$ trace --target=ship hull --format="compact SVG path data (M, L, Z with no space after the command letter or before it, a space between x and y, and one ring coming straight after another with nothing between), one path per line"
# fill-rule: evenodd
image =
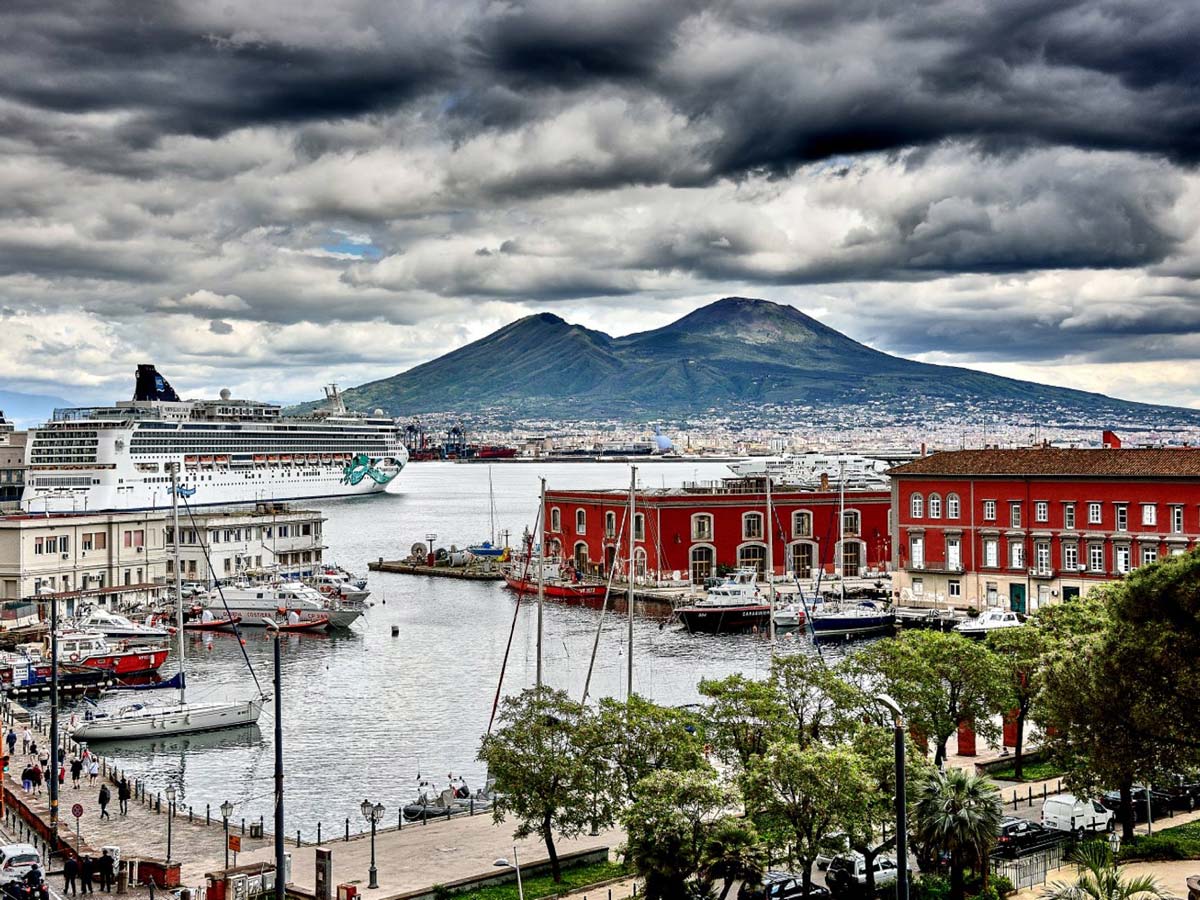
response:
M569 601L583 601L603 599L607 590L606 585L582 584L564 584L557 582L546 582L542 588L544 596L551 599ZM537 595L539 589L536 578L524 579L511 575L506 575L505 580L508 587L522 595Z
M769 628L771 606L764 604L723 606L686 607L676 610L676 614L689 632L710 633L722 633L746 631L755 628Z
M72 732L73 740L98 741L193 734L254 725L257 721L263 705L260 701L247 701L243 703L192 705L182 709L169 707L143 710L144 714L125 717L117 716L84 722Z

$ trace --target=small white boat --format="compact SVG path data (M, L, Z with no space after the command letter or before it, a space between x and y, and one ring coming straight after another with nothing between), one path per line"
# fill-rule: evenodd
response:
M776 609L773 615L773 620L776 627L800 627L806 620L806 615L803 605L797 602L792 602Z
M135 622L124 616L108 610L92 607L87 610L78 623L79 630L99 633L109 638L133 638L147 640L163 640L169 637L170 633L167 629Z
M218 618L225 618L226 611L243 617L242 627L265 627L265 619L274 619L280 610L297 612L302 615L327 615L332 627L347 629L365 612L362 604L346 602L335 597L325 596L301 582L287 581L276 586L265 584L242 584L211 591L205 599L205 605Z
M322 594L330 598L353 602L362 602L370 595L370 591L365 588L365 581L353 578L349 573L342 570L316 572L304 582Z
M954 628L954 632L967 637L983 638L990 632L1007 628L1019 627L1023 624L1016 612L997 608L992 608L986 610L976 618L967 620L959 624Z

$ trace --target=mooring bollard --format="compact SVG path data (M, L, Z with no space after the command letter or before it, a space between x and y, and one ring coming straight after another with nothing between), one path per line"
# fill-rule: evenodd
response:
M206 816L206 825L211 824L210 811L210 803L206 803L206 808L205 812Z
M189 819L189 823L193 821L193 809L191 805L189 803L188 809Z
M474 802L473 797L469 801L469 815L472 816L474 815ZM585 899L586 900L586 896Z
M158 793L156 799L156 813L161 813L161 793Z
M347 842L349 841L350 833L350 821L348 816L345 821L345 834L344 841Z
M1033 794L1032 787L1031 784L1028 788L1028 804L1032 807L1033 799Z
M244 816L241 820L241 834L244 835L246 830L246 824Z
M321 823L322 822L318 821L317 826L317 845L319 846L321 843Z

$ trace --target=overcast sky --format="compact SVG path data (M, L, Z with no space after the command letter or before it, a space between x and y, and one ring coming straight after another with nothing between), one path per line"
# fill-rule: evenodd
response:
M1200 5L1193 0L1042 2L1027 0L595 0L591 3L368 0L185 0L6 0L0 8L0 387L97 402L129 395L135 363L153 361L183 391L304 400L328 380L350 385L401 371L539 309L615 334L659 326L714 298L735 294L788 302L880 350L1148 401L1200 406L1200 50Z

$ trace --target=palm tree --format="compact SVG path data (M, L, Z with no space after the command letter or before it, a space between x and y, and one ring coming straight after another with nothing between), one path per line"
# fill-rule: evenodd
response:
M1080 869L1075 885L1056 881L1040 896L1045 900L1132 900L1136 898L1158 898L1167 896L1151 875L1145 875L1126 879L1122 878L1109 846L1104 841L1093 841L1079 845L1072 857Z
M764 852L756 831L751 823L727 817L715 825L702 852L702 864L711 880L721 879L723 883L718 900L725 900L734 881L757 883L762 877L765 866Z
M986 885L988 853L996 841L1002 819L1002 807L998 791L988 779L957 769L942 772L933 772L918 788L914 819L915 832L919 842L949 856L951 872L951 900L964 900L964 871L968 865L982 870Z

